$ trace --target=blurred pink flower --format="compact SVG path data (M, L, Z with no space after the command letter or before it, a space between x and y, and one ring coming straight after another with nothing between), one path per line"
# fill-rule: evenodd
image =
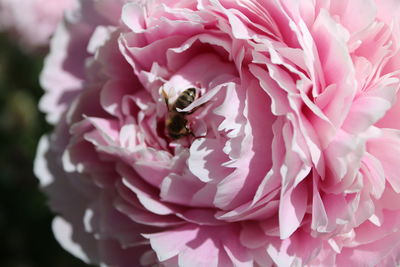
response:
M159 1L86 0L57 30L40 80L46 92L40 104L49 121L56 126L54 133L41 139L35 164L35 171L54 211L58 213L53 225L55 235L64 248L85 261L110 266L130 266L160 264L164 266L393 266L399 262L400 236L400 129L398 92L400 69L399 46L400 42L399 2L392 0L243 1L211 0ZM181 109L173 104L189 88L194 88L196 96ZM172 136L173 127L177 128L180 135Z
M56 27L61 20L65 10L72 7L75 0L0 0L0 31L8 31L17 39L18 39L22 48L28 50L35 48L47 46L49 43L50 38L56 29Z

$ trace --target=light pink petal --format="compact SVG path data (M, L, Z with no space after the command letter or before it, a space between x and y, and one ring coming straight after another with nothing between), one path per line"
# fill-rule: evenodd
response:
M109 113L113 115L122 119L123 114L122 105L124 96L129 94L133 94L136 90L140 88L138 84L133 84L129 82L120 80L109 80L103 87L101 91L100 99L102 107Z
M139 179L136 173L127 166L120 165L118 168L118 172L122 175L122 181L124 185L135 193L139 200L142 205L148 210L156 214L160 214L162 215L169 214L173 213L173 207L167 204L162 202L157 198L155 193L156 189L151 187L147 184Z
M398 194L400 191L400 176L397 168L400 163L400 159L398 156L400 152L400 133L396 130L390 130L386 129L388 130L383 130L383 136L379 138L373 139L368 142L367 149L368 152L378 159L379 159L383 167L385 173L386 179Z
M136 33L140 33L144 31L146 26L145 23L145 19L144 17L145 13L140 2L133 2L127 4L123 6L122 10L121 19L126 26L130 28L130 30L131 30Z
M222 166L222 164L228 161L227 155L222 152L223 144L214 139L206 138L200 138L202 139L197 139L191 144L190 151L190 155L187 162L189 170L203 182L216 181L220 181L225 177L229 175L232 170Z
M372 154L367 153L363 158L363 165L360 171L364 173L364 174L369 181L371 185L371 193L376 199L380 199L385 189L385 177L384 170L380 161L371 155ZM363 170L363 166L365 166L365 170Z
M151 247L156 253L159 261L164 261L178 255L185 247L187 243L196 238L200 228L197 228L193 225L189 225L174 230L166 231L160 233L154 234L143 234L144 237L150 240Z
M340 125L346 117L356 91L356 83L354 77L355 73L346 43L348 37L344 29L336 23L326 10L321 10L312 29L312 33L321 63L322 70L325 70L324 77L326 84L336 83L337 85L335 97L331 100L329 104L324 110L325 115L327 116L334 125ZM341 110L341 112L336 111Z
M280 235L282 239L290 237L293 232L297 230L297 229L301 224L306 211L307 205L308 191L305 183L303 182L298 185L287 190L281 194L279 210Z
M224 242L222 243L225 250L232 262L234 266L249 267L254 266L252 257L247 249L239 242L238 238L234 235L239 233L230 233L231 235L223 240Z
M54 233L56 240L60 243L63 248L74 256L78 258L87 263L90 263L91 261L84 250L82 248L79 241L79 243L74 240L73 236L76 231L76 225L73 225L61 217L56 217L52 223L52 229ZM88 240L91 239L88 235Z
M336 262L338 265L349 264L356 266L362 264L366 262L372 266L376 266L380 264L381 260L388 256L392 251L396 251L400 244L400 234L397 232L370 244L365 245L357 247L354 249L343 249L341 253L337 257Z
M76 184L71 183L70 177L62 170L60 160L57 152L51 149L52 145L48 137L44 136L40 141L34 165L35 175L40 178L42 189L50 198L50 207L55 211L60 214L53 222L53 230L56 238L63 247L72 254L86 262L97 263L99 257L94 237L86 232L83 220L83 217L89 204L88 196L91 194L81 193L87 185L80 183L80 177L74 177ZM82 186L82 191L78 191L75 186Z
M89 117L87 118L86 118L97 130L99 134L103 139L105 143L103 143L103 145L107 144L108 145L115 145L118 143L119 131L119 124L117 121L113 120L109 120L101 118ZM88 136L90 140L90 133Z
M377 86L378 89L375 89L375 91L370 91L356 98L353 103L350 110L348 115L342 127L347 131L351 133L358 133L364 131L369 127L375 123L384 116L386 112L391 108L395 100L395 96L397 89L389 84L390 85L384 86ZM367 109L364 107L370 107Z
M164 179L161 185L160 191L160 196L163 201L183 205L187 204L192 203L192 198L196 192L204 186L203 182L199 181L197 177L190 173L185 174L181 175L171 173Z
M170 215L165 215L161 216L157 214L152 213L142 208L138 208L134 206L130 203L117 199L114 204L117 210L131 220L136 223L142 225L158 227L171 227L181 225L182 221L174 216Z
M176 214L176 216L183 219L188 222L197 224L202 225L223 225L226 223L222 221L215 218L215 210L211 209L201 208L192 208L194 209L189 209L182 212Z
M195 49L201 45L198 43L205 44L210 44L214 46L222 47L221 52L222 54L224 49L226 52L230 51L230 47L231 45L228 38L224 35L219 33L215 33L211 34L201 33L190 38L183 43L182 43L180 47L172 48L167 51L168 67L171 70L177 70L179 69L193 58L193 54ZM202 65L198 67L203 67Z
M122 250L119 243L113 240L99 240L98 242L99 248L99 252L102 256L100 263L101 266L112 266L129 267L133 265L135 266L139 266L140 259L141 255L149 249L150 245L136 247L132 247L123 249Z
M84 216L85 230L94 235L98 239L113 239L119 242L122 249L126 249L132 247L146 245L147 241L139 233L153 231L155 230L145 224L140 224L132 223L132 221L127 214L120 212L114 202L115 198L116 197L111 194L103 192L96 201L91 204L86 211Z
M358 0L352 1L340 0L335 1L331 1L330 12L334 15L338 15L340 18L340 23L346 27L350 32L355 32L360 31L364 29L370 25L375 17L377 10L377 6L375 1L369 0ZM354 10L360 11L355 13Z
M279 85L273 80L269 77L268 73L258 66L254 65L250 65L250 70L255 77L259 79L260 85L269 95L271 99L271 111L276 115L281 115L287 113L290 109L290 107L287 100L286 95L284 91L280 89Z
M142 70L150 71L153 64L166 65L166 57L165 59L166 51L171 47L178 47L185 40L185 36L175 36L173 35L160 40L158 40L146 46L138 46L137 42L140 42L139 36L125 35L122 40L124 41L123 45L128 53L129 61L133 61L136 65L135 64L135 68L138 72Z
M396 18L396 15L400 7L400 3L398 1L394 0L376 0L377 16L379 19L390 25L391 21Z
M81 85L82 77L74 75L76 73L69 73L63 70L62 66L67 56L65 49L70 41L71 38L65 25L61 24L59 27L52 41L51 47L54 47L55 52L50 54L45 61L46 63L40 78L41 85L48 93L40 100L40 109L48 114L46 119L53 124L59 121L61 115L67 108L69 104L77 95ZM62 87L58 86L62 85Z
M261 247L267 243L268 243L268 238L264 235L264 231L262 230L257 222L248 221L243 224L243 228L240 233L240 240L243 245L248 248L252 249Z
M311 228L317 231L318 232L324 232L328 224L328 216L326 211L320 194L318 188L318 182L316 176L314 172L313 183L313 189L312 210L312 217Z
M270 151L272 143L272 131L271 126L276 118L270 113L265 114L261 121L257 110L261 110L265 103L270 103L267 94L260 88L256 82L247 80L244 84L248 89L245 99L244 115L248 119L243 129L244 133L244 139L240 135L232 140L237 143L240 152L238 160L226 163L226 166L233 167L237 169L224 179L218 186L217 194L214 202L218 207L231 208L245 203L253 198L259 184L268 172L272 164L270 156L266 157ZM260 140L265 140L266 137L270 141L266 143ZM265 144L260 147L261 142Z
M224 212L220 211L216 215L218 219L227 221L231 222L247 220L261 220L269 218L273 216L277 213L279 206L279 200L270 200L280 192L276 191L269 196L264 199L253 205L249 202L238 207L228 212Z
M145 234L144 236L149 239L152 247L156 253L158 258L161 262L172 258L176 256L178 257L179 266L185 267L194 266L252 266L252 261L251 257L246 250L240 243L236 235L239 234L237 226L229 225L217 227L210 227L191 225L190 224L178 228L160 233L152 234ZM225 250L226 254L221 254L220 250Z

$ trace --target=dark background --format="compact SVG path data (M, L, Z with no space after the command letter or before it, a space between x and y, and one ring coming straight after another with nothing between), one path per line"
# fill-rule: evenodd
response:
M33 173L33 162L38 141L42 134L51 131L51 127L45 123L44 116L37 110L37 104L43 92L38 83L38 78L46 51L25 52L20 49L17 44L7 36L0 33L0 267L78 267L86 265L63 250L54 238L51 229L51 222L53 215L46 205L46 197L38 190L38 182Z

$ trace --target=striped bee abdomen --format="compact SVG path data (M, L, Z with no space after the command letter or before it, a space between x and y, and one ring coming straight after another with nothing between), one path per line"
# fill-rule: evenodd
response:
M176 108L183 109L190 105L195 99L196 95L196 89L194 88L189 88L187 89L181 93L175 102L174 106L175 110Z

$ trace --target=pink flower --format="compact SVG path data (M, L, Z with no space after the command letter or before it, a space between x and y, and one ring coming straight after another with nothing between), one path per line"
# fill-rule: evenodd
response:
M400 127L398 94L400 69L399 45L400 41L399 2L393 0L281 1L230 1L226 0L138 1L86 0L57 30L41 78L46 93L40 104L49 122L56 125L54 133L40 140L35 168L43 189L49 196L51 208L58 213L53 225L55 235L64 248L85 261L110 266L131 266L159 264L165 266L392 266L400 261Z
M27 50L39 47L47 46L50 38L56 29L57 24L61 21L64 11L73 6L75 0L0 0L0 31L8 31L18 39L22 48Z

